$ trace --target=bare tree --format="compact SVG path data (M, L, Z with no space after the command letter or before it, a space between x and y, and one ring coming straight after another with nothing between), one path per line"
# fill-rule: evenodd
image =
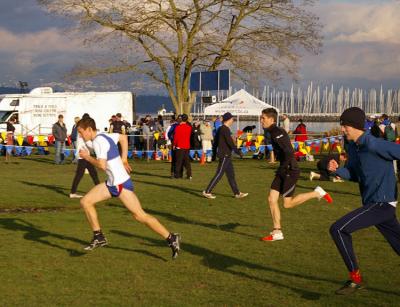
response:
M244 79L253 74L261 74L265 77L275 80L286 74L296 77L299 60L303 51L318 53L321 39L319 32L321 27L316 16L307 10L315 1L310 0L178 0L38 0L49 12L76 19L78 28L89 43L107 42L110 46L119 46L112 50L113 58L117 60L107 65L81 66L78 73L86 76L90 75L129 72L144 74L166 87L177 112L189 113L194 100L194 95L190 95L189 88L190 74L194 69L211 71L222 68L231 68Z

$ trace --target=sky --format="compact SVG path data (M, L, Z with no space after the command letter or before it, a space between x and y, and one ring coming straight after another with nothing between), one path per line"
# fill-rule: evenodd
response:
M320 18L320 22L324 25L323 32L324 39L322 53L318 55L306 55L301 62L300 76L303 84L312 81L322 84L344 85L351 87L378 87L381 83L388 87L400 88L400 38L398 34L400 27L400 1L394 0L367 1L355 0L326 1L320 0L312 9ZM15 86L19 80L27 81L31 87L43 85L58 85L69 90L80 89L88 90L97 86L90 81L67 81L63 78L77 63L91 57L95 51L85 48L79 38L73 36L66 28L68 21L56 16L49 15L33 0L0 0L0 86ZM105 90L126 89L128 83L123 83L125 88L120 88L117 79L110 79L102 85ZM154 94L154 89L147 88L142 84L133 82L129 85L133 85L138 93Z

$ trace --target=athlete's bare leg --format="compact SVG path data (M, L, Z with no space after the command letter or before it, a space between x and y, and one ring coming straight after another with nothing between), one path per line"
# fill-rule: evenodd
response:
M80 201L81 206L85 212L88 221L93 231L99 231L101 228L99 223L97 214L95 206L98 202L106 200L112 198L105 183L100 183L92 188Z
M311 191L313 192L303 193L299 194L293 197L284 197L283 200L283 206L286 208L293 208L311 199L315 198L319 198L321 197L319 193L315 191Z
M268 201L271 214L273 222L274 230L273 232L279 232L281 228L281 221L280 223L281 217L279 205L279 198L280 194L278 191L271 189L268 197Z
M125 206L132 214L135 219L141 223L145 225L164 238L167 239L170 233L156 218L146 213L142 208L139 200L134 192L124 189L123 189L119 197L122 202Z

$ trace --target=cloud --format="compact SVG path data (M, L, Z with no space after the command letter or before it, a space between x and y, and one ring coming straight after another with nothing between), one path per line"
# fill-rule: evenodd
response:
M400 79L400 36L397 31L400 27L400 6L399 2L387 1L382 1L370 3L353 2L339 3L333 2L326 4L321 4L315 9L324 25L324 43L323 52L317 56L305 56L303 64L302 73L303 77L319 80L337 78L361 78L376 81L390 79Z
M322 21L325 25L324 31L330 41L355 43L372 42L399 44L400 40L398 33L400 26L400 20L398 17L400 14L400 7L399 2L388 1L390 2L381 1L373 3L354 3L350 1L346 3L333 3L323 4L317 9L317 13L321 16Z
M1 36L0 52L32 52L36 53L51 52L75 52L83 50L82 45L79 40L75 40L68 37L62 30L55 28L50 28L39 32L27 33L14 33L3 28L0 28L0 38Z

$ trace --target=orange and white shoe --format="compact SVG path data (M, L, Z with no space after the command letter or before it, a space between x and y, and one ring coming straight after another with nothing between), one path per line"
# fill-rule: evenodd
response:
M270 233L270 234L266 236L261 238L262 241L274 241L283 240L284 238L283 233L281 232L277 232L279 233Z
M318 186L313 190L316 192L320 195L319 198L319 199L324 198L328 203L332 203L333 201L333 200L329 193L327 193L324 189L319 186Z

